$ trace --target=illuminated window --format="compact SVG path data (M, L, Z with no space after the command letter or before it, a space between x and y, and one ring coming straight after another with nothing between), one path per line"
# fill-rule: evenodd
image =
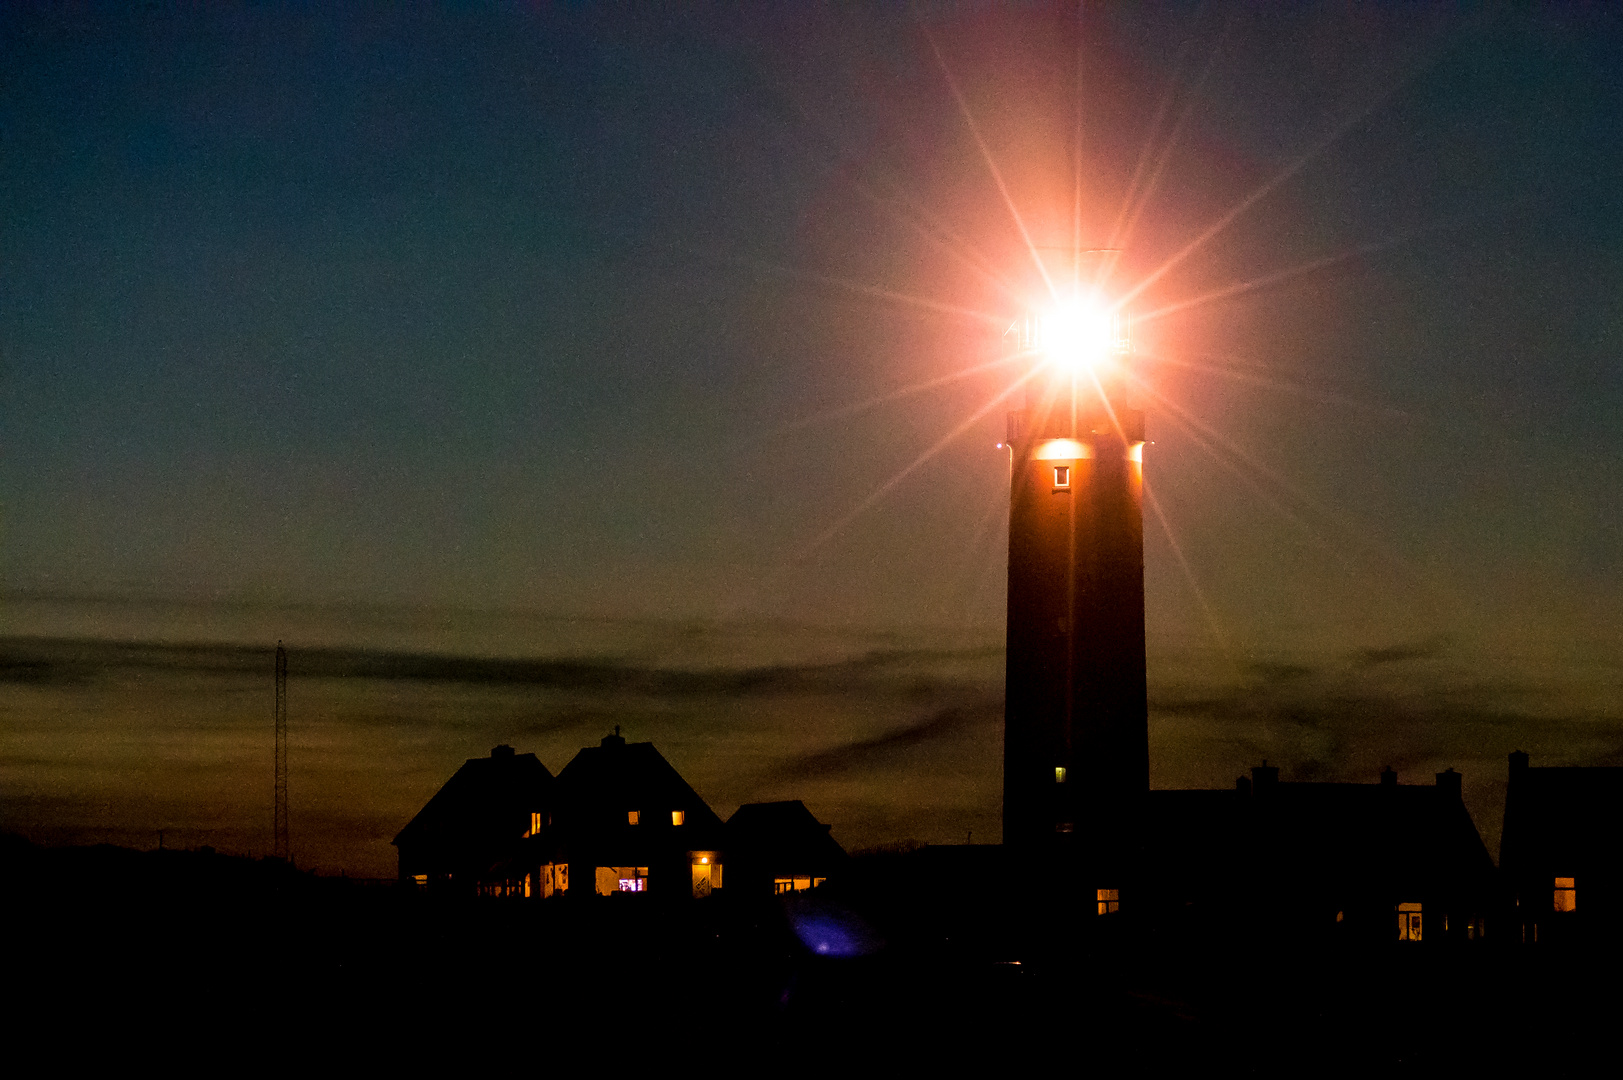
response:
M1398 940L1417 941L1422 940L1422 905L1418 903L1399 903L1398 908Z
M627 811L628 823L632 825L637 825L640 821L640 811L634 810Z
M1071 469L1069 465L1054 466L1054 487L1059 488L1068 488L1070 485L1070 475Z
M1554 883L1553 909L1557 912L1570 912L1575 910L1575 879L1571 877L1555 877Z
M680 826L684 824L685 820L685 811L681 810L674 810L670 813L673 826Z
M692 894L695 898L709 896L713 891L722 887L722 866L714 852L695 852L691 854ZM777 880L775 880L775 891L783 891L777 889Z
M1344 922L1345 912L1341 910L1337 910L1335 917L1335 921L1338 923Z
M426 889L428 884L428 874L419 874L413 876L413 882L415 886L420 889Z
M1055 779L1056 783L1065 783L1067 780L1067 769L1064 767L1055 767Z
M530 835L536 835L541 831L542 825L542 814L539 812L532 812L531 816L530 831Z
M1098 889L1096 893L1097 901L1097 914L1103 915L1119 911L1119 889Z
M596 892L600 895L609 895L617 893L640 893L647 890L648 867L619 866L621 867L596 867Z

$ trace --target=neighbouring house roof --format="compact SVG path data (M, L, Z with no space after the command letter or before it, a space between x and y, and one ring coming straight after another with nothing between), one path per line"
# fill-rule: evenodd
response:
M1241 880L1291 893L1345 896L1406 893L1487 895L1493 887L1494 865L1460 796L1457 773L1441 773L1437 785L1399 785L1390 772L1379 784L1280 782L1276 770L1264 767L1230 791L1152 791L1146 806L1144 837L1148 859L1164 875L1221 881Z
M844 864L849 856L830 834L830 827L818 821L799 799L774 802L746 804L740 807L727 822L728 850L734 862L748 861L757 865L765 872L826 873Z
M494 848L519 839L528 829L532 813L549 811L557 781L533 753L516 754L510 746L497 746L489 757L468 759L393 840L395 846L467 855L474 858L501 855Z
M1622 868L1617 852L1618 837L1623 834L1623 767L1529 767L1527 754L1511 754L1501 846L1501 868L1508 874L1574 873L1580 867L1591 871L1608 864Z

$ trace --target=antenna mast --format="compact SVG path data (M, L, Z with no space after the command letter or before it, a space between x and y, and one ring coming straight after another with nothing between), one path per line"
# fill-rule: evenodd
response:
M274 855L284 861L289 858L287 783L287 704L286 699L287 653L279 640L275 656L274 756L275 760L274 823Z

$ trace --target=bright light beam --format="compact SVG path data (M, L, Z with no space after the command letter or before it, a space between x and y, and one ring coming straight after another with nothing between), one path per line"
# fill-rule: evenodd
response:
M992 327L1002 328L1005 322L1003 318L980 311L831 276L739 256L722 256L722 260L778 275L816 282L859 294L944 314L952 315Z
M802 562L833 538L856 518L869 509L892 490L904 479L954 441L1031 379L1038 370L1034 368L1021 377L962 422L875 490L805 546L794 558L793 562Z
M860 401L841 406L792 421L771 433L773 437L785 435L819 423L830 422L867 411L875 407L931 390L939 387L1018 360L1019 356L1003 356L996 359Z
M1223 215L1138 284L1122 300L1123 304L1130 302L1215 237L1259 202L1300 172L1349 131L1369 116L1395 92L1394 86L1378 96L1367 106L1351 115L1312 145L1305 152Z
M1213 608L1195 576L1193 571L1163 509L1146 481L1143 487L1143 493L1159 522L1187 583L1203 614L1209 630L1220 651L1232 660L1232 650L1227 636L1224 632Z
M1296 495L1289 486L1258 462L1143 381L1135 379L1135 385L1166 407L1170 418L1181 427L1190 438L1216 461L1247 485L1254 493L1328 555L1345 568L1349 568L1351 564L1329 541L1318 533L1309 523L1283 503L1270 491L1226 456L1225 452L1252 468L1287 492Z
M920 28L929 44L951 93L987 167L990 172L1038 270L1051 294L1055 292L1054 285L1000 172L947 65L934 37L921 22Z

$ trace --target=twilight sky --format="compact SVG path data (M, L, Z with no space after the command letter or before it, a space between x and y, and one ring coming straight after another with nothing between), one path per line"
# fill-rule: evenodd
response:
M1267 747L1357 779L1387 760L1501 755L1522 742L1586 762L1622 752L1623 572L1623 14L1599 8L1175 5L1090 8L1079 38L1074 10L1044 5L485 7L446 12L266 5L203 11L159 5L0 12L0 636L263 644L319 623L322 646L491 655L641 655L622 636L508 633L521 616L775 627L773 641L822 642L793 662L825 663L826 639L782 627L845 627L855 656L879 633L959 633L980 712L1000 696L982 650L1002 623L1006 467L997 405L870 503L870 497L990 402L1014 376L1000 365L914 393L899 392L999 358L999 330L1042 290L1017 218L1045 258L1074 242L1124 248L1113 285L1138 293L1141 400L1148 413L1146 556L1154 712L1163 782L1222 783ZM0 701L14 740L0 758L14 789L50 748L17 749L41 702ZM333 610L444 611L402 636ZM1382 735L1284 738L1280 725L1407 723ZM1175 738L1190 712L1263 726L1230 736ZM583 727L538 750L555 771L591 734ZM855 719L813 755L824 754L877 737ZM1504 722L1490 738L1450 709ZM489 746L446 747L450 764Z

